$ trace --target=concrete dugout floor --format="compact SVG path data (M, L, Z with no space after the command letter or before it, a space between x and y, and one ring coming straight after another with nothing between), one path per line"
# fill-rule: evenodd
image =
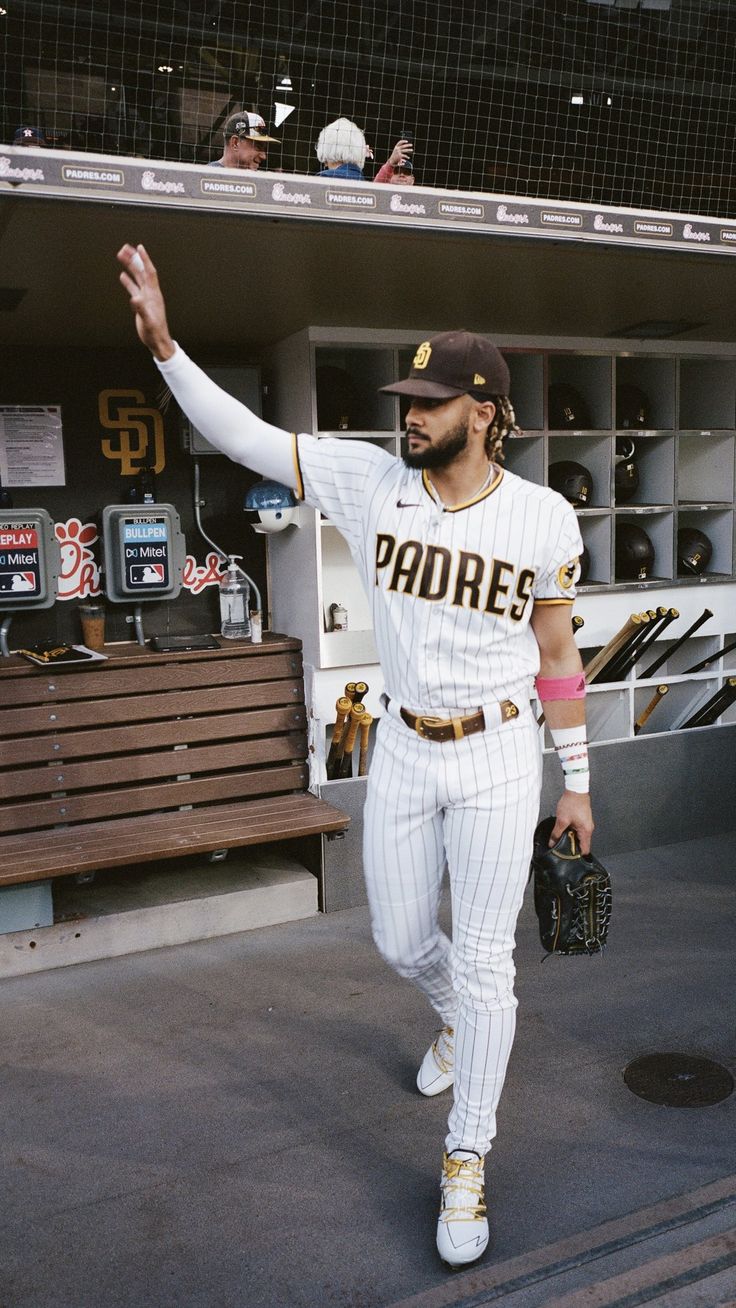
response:
M732 1303L736 1297L736 1093L715 1107L667 1110L634 1097L622 1083L623 1066L642 1053L668 1049L708 1056L736 1071L734 930L736 839L732 834L610 859L615 895L610 947L604 959L542 959L529 895L522 912L517 950L519 1027L487 1175L493 1245L473 1271L449 1275L435 1256L434 1233L447 1096L425 1101L414 1090L415 1069L436 1024L423 998L377 958L364 908L234 936L2 982L0 1308L230 1307L255 1308L384 1308L397 1304L427 1305L658 1304L671 1308ZM702 1243L701 1274L670 1274ZM687 1216L673 1223L661 1220L673 1195ZM643 1267L649 1268L645 1297L629 1288Z

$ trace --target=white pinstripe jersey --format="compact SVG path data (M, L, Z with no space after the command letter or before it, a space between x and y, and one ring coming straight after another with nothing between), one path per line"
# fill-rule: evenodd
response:
M573 604L582 543L574 509L555 491L524 480L503 468L485 491L464 505L442 508L424 471L407 469L402 460L365 441L300 435L296 440L297 494L322 511L345 536L371 602L375 637L388 695L414 711L468 709L528 691L539 668L539 650L529 623L533 604Z

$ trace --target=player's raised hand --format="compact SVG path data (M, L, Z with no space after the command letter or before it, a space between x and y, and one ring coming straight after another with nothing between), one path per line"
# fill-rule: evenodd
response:
M174 354L175 347L168 328L165 303L159 284L156 270L143 245L134 246L126 244L117 252L117 258L124 270L120 275L120 282L129 294L131 308L135 315L136 330L141 341L160 360L168 359Z

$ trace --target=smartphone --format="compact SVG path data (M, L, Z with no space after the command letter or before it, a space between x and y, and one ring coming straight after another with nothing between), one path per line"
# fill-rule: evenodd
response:
M402 174L410 175L414 172L413 163L413 155L402 164L398 165L395 171ZM406 130L402 130L398 139L402 139L407 141L413 145L414 141L413 132Z

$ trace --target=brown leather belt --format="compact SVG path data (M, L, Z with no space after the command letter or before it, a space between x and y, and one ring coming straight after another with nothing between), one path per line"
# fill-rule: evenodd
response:
M485 730L486 721L483 709L479 709L473 714L457 718L445 719L424 715L417 715L402 707L400 714L405 723L422 738L441 743L458 740ZM511 700L503 700L499 704L502 722L518 717L519 710Z

